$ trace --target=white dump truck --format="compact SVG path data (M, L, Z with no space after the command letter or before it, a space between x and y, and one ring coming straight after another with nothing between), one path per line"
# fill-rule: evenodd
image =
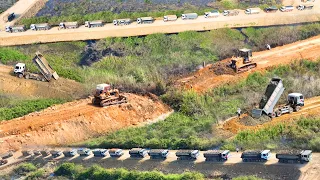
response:
M301 5L297 6L297 9L300 10L310 10L315 6L312 4L304 4L306 5Z
M190 20L197 19L198 18L198 14L196 13L188 13L186 14L182 14L181 18L183 19L181 20Z
M24 78L29 79L33 79L41 81L50 81L53 77L56 81L59 77L55 70L54 71L48 63L48 62L43 56L41 53L37 52L35 57L33 58L33 62L37 67L39 70L41 74L37 74L29 72L28 71L25 63L17 63L15 66L14 70L14 74L20 78L26 77Z
M224 16L237 16L239 13L239 11L237 10L224 10L223 13Z
M141 18L137 18L137 23L140 24L150 24L154 22L154 18L150 17L139 17Z
M78 28L79 24L78 26L78 22L62 22L59 24L59 28L62 29L73 29Z
M115 26L122 25L127 25L131 24L131 19L115 19L114 21L113 19L113 23Z
M213 10L209 12L205 12L205 13L204 17L207 18L215 18L219 16L220 14L218 10Z
M35 31L42 30L49 30L50 29L50 25L47 23L43 23L41 24L31 24L30 27L31 30L37 30Z
M245 10L245 14L249 14L247 15L254 14L259 14L261 10L260 8L249 8Z
M163 17L163 21L165 22L172 21L176 21L178 19L177 15L167 15Z
M104 24L102 20L98 20L94 21L85 21L85 27L91 28L98 27L103 27Z
M23 25L20 25L16 26L6 26L5 31L11 33L22 32L26 31L26 27Z
M282 6L280 9L281 12L288 12L293 11L294 7L292 6Z

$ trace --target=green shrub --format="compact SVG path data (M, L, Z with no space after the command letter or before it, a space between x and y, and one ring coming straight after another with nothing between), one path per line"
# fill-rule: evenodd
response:
M0 48L0 62L4 64L11 63L9 62L14 62L22 60L27 60L28 58L29 57L23 54L19 51L15 49L11 48L2 48L4 47Z
M45 170L41 168L37 170L33 172L32 172L28 175L26 179L29 180L34 180L42 178L45 178Z
M30 172L36 171L38 169L34 164L30 163L24 163L20 165L14 170L17 174L24 175L25 175Z

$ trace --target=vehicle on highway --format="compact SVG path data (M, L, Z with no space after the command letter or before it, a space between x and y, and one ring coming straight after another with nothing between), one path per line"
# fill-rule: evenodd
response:
M18 26L7 26L5 27L5 31L11 33L22 32L26 31L26 27L24 25L20 25Z
M49 30L50 29L50 25L47 23L43 23L41 24L31 24L30 27L31 30L36 30L34 31L43 30Z
M293 11L294 7L292 6L282 6L280 9L281 12L289 12Z
M239 11L237 10L224 10L222 14L225 16L237 16L239 13Z
M310 10L315 6L312 4L304 4L306 5L301 5L297 6L297 9L300 10Z
M176 21L178 19L177 15L167 15L163 17L163 21L165 22L172 21Z
M274 13L278 11L278 8L275 6L271 6L266 8L263 10L267 13Z
M181 20L193 20L198 18L198 14L196 13L185 13L187 14L182 14L181 18L183 19Z
M215 18L219 16L220 14L218 10L213 10L209 12L205 12L205 13L204 17L207 18Z
M98 20L94 21L85 21L85 27L92 28L99 27L103 27L104 24L102 20Z
M261 10L260 8L249 8L245 10L245 14L249 15L252 14L259 14Z
M150 24L154 22L155 21L153 17L139 17L141 18L137 18L137 23L140 24Z
M7 20L9 22L10 22L15 19L16 15L15 17L15 13L12 13L8 15Z
M117 19L113 20L113 24L116 26L123 25L127 25L131 24L131 19L127 18L128 19Z

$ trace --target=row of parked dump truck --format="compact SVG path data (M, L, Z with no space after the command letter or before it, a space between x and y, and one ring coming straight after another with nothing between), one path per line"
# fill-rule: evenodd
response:
M82 148L78 149L75 149L63 151L57 150L38 150L30 151L32 150L22 151L22 155L25 157L41 156L45 157L52 156L53 158L64 157L84 156L105 157L109 156L118 158L124 155L124 151L118 148L108 149L95 149ZM312 150L292 150L288 151L281 151L275 154L280 163L305 163L309 162L312 158ZM149 150L142 148L134 148L128 151L131 158L144 158L148 156L152 159L161 159L165 160L168 156L171 150L165 149L153 149ZM271 156L271 150L247 150L241 153L241 157L243 162L265 162L269 160ZM231 154L230 150L210 150L202 152L206 162L207 161L214 161L219 162L226 161L231 158ZM175 154L178 160L197 160L200 155L200 150L178 150ZM3 161L14 155L10 152L2 156Z
M204 17L207 18L217 18L221 14L224 16L235 16L239 14L240 10L225 10L220 13L219 10L213 10L208 12L205 12ZM74 29L79 27L81 25L77 22L61 22L59 25L59 29ZM49 30L51 27L49 23L43 23L39 24L31 24L30 29L35 31L42 30ZM24 25L19 25L15 26L7 26L5 31L10 33L17 32L23 32L27 30ZM85 21L84 25L89 28L100 27L104 27L104 21L100 20L93 21ZM156 20L152 17L141 17L136 20L137 24L151 24ZM112 21L115 26L124 25L128 25L132 23L132 20L128 18L124 19L116 19ZM181 15L181 20L193 20L198 18L198 13L186 13ZM259 14L262 10L259 8L249 8L244 11L245 14ZM176 21L179 17L176 15L167 15L162 18L164 22L172 21ZM314 5L312 4L303 4L296 7L299 11L300 10L312 9ZM295 6L282 6L279 10L283 12L288 12L293 10ZM263 10L268 13L270 12L274 12L278 11L278 8L274 6L269 7Z

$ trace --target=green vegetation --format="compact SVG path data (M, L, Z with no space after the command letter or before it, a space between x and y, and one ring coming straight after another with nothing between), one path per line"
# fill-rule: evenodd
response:
M32 172L28 175L26 179L29 180L35 180L43 178L44 180L46 171L42 168L38 169L36 171Z
M6 64L10 62L15 61L27 60L28 58L27 56L23 54L19 51L15 49L11 48L0 48L0 62L4 64Z
M284 103L286 99L286 94L293 92L302 92L307 98L320 95L320 88L318 85L320 82L319 68L320 70L320 61L314 62L303 60L289 65L280 66L272 69L263 74L259 73L254 73L250 75L244 80L232 85L226 85L215 89L203 95L199 95L194 92L178 92L174 90L168 92L161 97L165 102L175 109L176 112L164 121L158 122L149 126L121 130L106 136L95 139L87 142L87 145L94 147L117 147L130 148L140 146L154 148L192 148L205 149L225 143L213 127L216 122L235 115L238 106L245 112L251 112L251 110L259 101L270 79L275 76L281 77L287 90L279 103ZM312 138L312 147L319 144L319 138ZM255 144L245 144L247 148ZM293 144L289 144L290 147L297 147ZM303 131L295 131L301 134ZM235 146L229 148L234 150ZM261 141L261 145L265 141ZM271 134L279 131L272 132Z
M51 106L54 104L59 104L65 102L64 100L58 99L31 99L27 100L18 98L19 99L15 99L15 97L11 97L2 95L0 94L1 99L0 100L0 121L3 120L7 120L23 116L29 113L41 110Z
M33 172L37 170L37 168L34 164L30 163L22 163L24 164L20 164L14 171L16 173L20 175L26 175L28 173Z
M60 176L64 176L73 179L82 179L99 180L103 179L114 180L122 179L123 180L148 180L152 179L153 180L157 179L168 180L202 180L205 178L202 174L194 172L189 172L181 174L171 174L165 175L162 173L157 171L145 172L133 171L129 171L125 169L105 169L97 165L95 165L89 168L85 168L80 165L76 165L72 163L64 163L58 167L55 172L55 175Z
M311 149L318 152L320 151L320 143L319 139L320 135L320 117L308 117L306 118L302 117L297 122L282 124L262 129L255 132L253 131L243 131L237 134L235 138L231 141L226 144L225 143L225 147L234 149L236 146L241 147L253 149L255 148L282 149L292 147L298 149Z
M255 176L238 176L240 177L232 178L234 180L264 180L261 178L259 178Z

